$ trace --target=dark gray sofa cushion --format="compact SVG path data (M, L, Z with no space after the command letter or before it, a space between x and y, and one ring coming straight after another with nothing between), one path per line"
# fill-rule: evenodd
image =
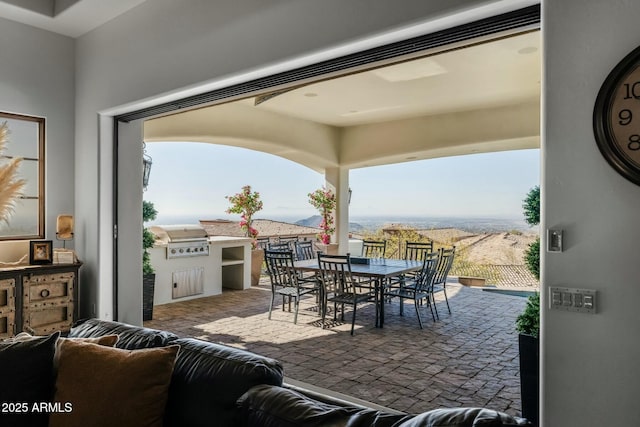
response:
M49 336L38 337L24 341L14 341L10 339L5 342L0 342L0 364L3 368L2 378L0 388L0 402L3 406L0 412L0 426L46 427L48 423L48 414L44 412L34 411L32 405L50 401L53 396L54 379L54 370L53 361L56 343L61 333L57 332Z
M527 420L510 416L510 415L492 410L481 408L444 408L442 409L437 409L420 414L401 424L399 427L497 427L520 426L532 426Z
M396 427L412 416L385 413L374 410L353 406L338 406L314 400L298 392L286 388L263 385L259 385L251 389L237 401L242 416L241 425L245 427L292 427L297 426L314 427L337 426L360 427Z
M118 334L119 338L116 344L116 348L131 350L147 348L163 347L178 339L178 336L169 332L130 325L122 323L96 319L87 319L76 322L69 333L69 337L76 338L98 337L106 335Z
M165 417L165 426L182 427L217 426L223 427L237 425L238 417L237 399L252 387L259 384L282 385L283 379L283 367L278 361L239 349L189 338L175 340L172 344L178 344L181 348L176 361L170 387Z
M301 393L284 388L261 385L252 388L237 401L241 410L243 427L292 427L296 426L321 427L341 426L346 427L488 427L531 426L526 420L495 411L481 408L449 408L432 410L416 416L392 414L358 407L334 405L313 400Z

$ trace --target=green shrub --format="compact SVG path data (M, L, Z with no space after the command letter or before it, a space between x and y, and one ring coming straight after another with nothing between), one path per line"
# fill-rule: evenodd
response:
M540 186L535 186L528 192L526 197L523 202L523 205L525 220L528 224L532 226L540 224Z
M538 279L540 278L540 238L538 237L535 241L530 244L524 254L525 262L530 272Z
M150 261L150 255L147 250L154 246L155 236L147 228L143 228L143 240L142 244L143 252L143 275L151 274L155 271ZM158 213L152 202L143 201L143 223L150 221L155 219Z
M523 205L525 220L529 225L534 226L540 224L540 187L535 185L527 194L523 201ZM534 242L530 244L524 255L525 257L524 261L531 273L539 280L540 274L540 241L539 237Z
M540 296L538 292L528 298L526 308L518 317L516 321L516 331L522 334L531 335L538 338L539 332L540 304Z

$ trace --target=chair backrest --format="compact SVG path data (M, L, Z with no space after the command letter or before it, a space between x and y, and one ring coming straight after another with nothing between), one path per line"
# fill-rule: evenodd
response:
M269 237L264 237L260 238L256 238L256 248L265 250L268 249L268 245L270 240Z
M438 251L438 262L434 276L432 280L433 285L446 283L447 278L450 270L452 266L455 253L455 246L449 248L440 248Z
M433 241L423 242L412 242L406 241L405 245L404 260L424 260L426 254L433 251Z
M281 287L298 287L297 275L295 273L293 256L293 252L284 250L283 251L266 249L265 252L265 259L266 269L271 281L272 288Z
M386 250L386 240L379 241L367 240L363 240L362 256L369 258L384 257Z
M352 277L350 255L331 255L318 253L318 261L320 269L320 276L326 294L337 292L346 292L351 293L355 292L355 284Z
M289 242L282 242L273 243L275 242L271 242L267 244L267 250L272 251L277 251L281 252L292 251L292 247L291 249Z
M297 236L288 236L284 237L279 237L278 239L278 243L288 243L291 249L292 249L293 251L295 242L299 241L299 237Z
M312 241L295 241L295 252L298 260L306 260L315 258L315 254Z
M424 254L422 267L415 277L415 288L417 293L429 291L432 282L437 271L437 267L439 262L439 252L429 252Z

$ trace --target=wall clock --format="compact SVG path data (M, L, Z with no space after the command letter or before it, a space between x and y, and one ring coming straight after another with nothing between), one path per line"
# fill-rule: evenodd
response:
M625 178L640 186L640 47L638 47L619 62L606 78L597 96L593 116L593 125L596 142L602 154L612 167Z

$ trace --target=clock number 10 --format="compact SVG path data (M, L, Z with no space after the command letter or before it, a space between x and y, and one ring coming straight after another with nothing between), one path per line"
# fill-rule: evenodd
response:
M640 99L640 81L636 82L632 83L634 84L626 83L624 85L625 91L625 95L624 99L632 99L630 98Z

